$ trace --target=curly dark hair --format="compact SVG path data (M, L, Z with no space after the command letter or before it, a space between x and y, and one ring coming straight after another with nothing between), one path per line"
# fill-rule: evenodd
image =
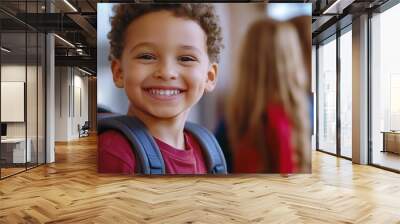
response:
M148 13L165 10L170 11L176 16L190 19L196 21L201 26L207 37L207 52L211 62L218 62L220 52L223 47L222 42L221 28L219 24L219 19L215 12L215 10L213 6L209 4L191 3L167 4L148 3L134 4L119 4L113 7L115 15L110 18L111 26L111 30L108 34L108 38L110 43L110 49L109 60L120 59L124 46L124 37L128 26L136 19Z

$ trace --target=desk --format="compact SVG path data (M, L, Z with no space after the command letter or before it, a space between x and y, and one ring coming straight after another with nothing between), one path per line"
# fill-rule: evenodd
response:
M380 132L383 133L383 152L391 152L395 153L400 154L400 133L399 131L395 132L390 131L388 132Z
M6 160L6 163L21 163L30 162L31 160L31 145L32 143L30 137L29 139L28 137L25 143L25 139L26 138L8 138L4 139L1 139L1 157ZM26 149L26 155L25 152L25 144L26 142L28 143Z

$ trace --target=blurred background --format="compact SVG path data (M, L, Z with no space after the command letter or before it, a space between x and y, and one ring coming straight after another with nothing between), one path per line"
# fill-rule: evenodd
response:
M310 27L311 23L312 3L271 3L267 4L263 3L214 3L215 8L220 19L222 30L224 48L220 57L218 81L216 89L211 93L205 94L198 104L192 110L188 120L196 122L205 126L210 130L214 131L223 110L223 103L226 98L226 94L231 85L233 75L236 70L238 56L242 40L248 28L249 24L258 19L268 16L281 21L290 19L297 16L304 15L310 16ZM112 6L116 3L98 3L98 12L97 22L98 26L97 39L97 48L98 52L97 57L97 97L98 107L104 108L116 113L126 114L128 107L128 100L123 90L115 87L113 81L108 58L109 46L107 34L111 29L109 19L112 14ZM311 42L309 47L311 48Z

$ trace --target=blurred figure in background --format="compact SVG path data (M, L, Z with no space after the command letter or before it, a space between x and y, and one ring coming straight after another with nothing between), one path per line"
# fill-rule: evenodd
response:
M300 44L302 48L303 58L304 65L308 76L308 86L307 86L309 102L309 109L310 123L313 134L314 132L314 113L313 115L314 109L314 96L313 98L311 79L312 73L311 68L312 54L312 50L311 46L312 46L311 16L297 16L288 21L293 24L295 27L299 36Z
M293 24L298 34L300 42L299 44L300 48L301 46L304 65L305 67L306 75L308 75L307 90L311 92L311 75L312 71L311 71L312 49L312 41L311 20L311 16L299 16L293 18L288 21Z
M245 39L240 60L240 68L227 107L227 126L230 146L233 154L233 173L303 173L310 172L311 166L310 125L308 111L307 89L309 80L304 64L301 46L296 30L289 22L278 22L271 19L263 19L252 24Z

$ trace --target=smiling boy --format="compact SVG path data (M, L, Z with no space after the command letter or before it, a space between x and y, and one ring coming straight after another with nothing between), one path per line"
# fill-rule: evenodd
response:
M184 130L186 120L191 109L200 99L204 93L212 91L216 84L218 68L218 57L222 44L221 31L213 6L206 4L122 4L115 7L115 15L111 20L112 28L108 36L111 44L110 57L114 83L118 87L124 89L130 103L127 115L137 118L143 122L159 147L165 166L166 174L201 174L208 173L204 153L195 138ZM122 134L114 130L110 130L100 134L99 139L99 147L98 168L99 172L116 173L137 173L137 160L129 142Z

